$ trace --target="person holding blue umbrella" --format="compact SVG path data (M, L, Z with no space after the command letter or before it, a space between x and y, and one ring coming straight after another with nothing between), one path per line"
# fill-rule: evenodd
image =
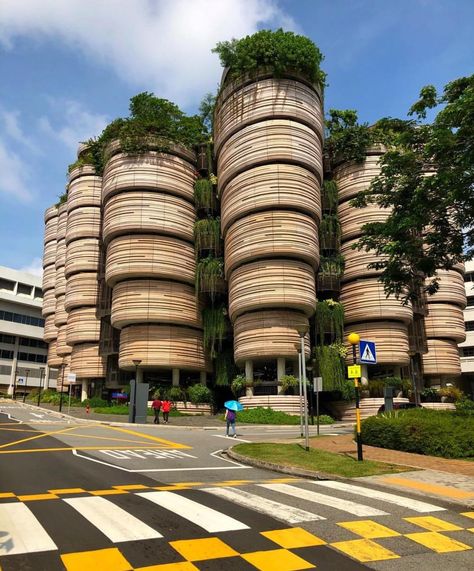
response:
M232 437L236 439L236 430L235 426L236 418L236 414L238 411L242 411L244 407L236 400L225 401L224 405L226 410L225 414L226 426L226 436L229 437L229 428L232 427Z

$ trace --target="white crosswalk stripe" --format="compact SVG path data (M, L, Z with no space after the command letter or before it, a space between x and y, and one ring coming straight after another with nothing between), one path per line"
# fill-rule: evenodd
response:
M258 484L259 486L270 490L276 492L288 495L311 502L334 508L351 514L356 516L367 517L382 515L388 515L387 512L382 511L375 508L350 501L319 493L285 484Z
M440 511L446 511L444 508L425 502L398 495L354 485L336 481L314 481L310 483L315 485L365 497L372 499L379 500L394 504L399 506L408 508L419 513L426 513Z
M160 533L138 519L110 501L102 497L96 496L97 497L80 497L65 499L63 500L72 507L113 542L135 541L140 540L154 539L163 537Z
M150 501L178 515L211 533L248 529L250 528L243 523L227 515L178 494L166 491L158 491L156 492L148 492L138 493L137 495Z
M202 490L250 509L270 516L293 525L308 521L324 520L324 517L287 505L250 493L242 489L236 489L229 487L212 487L202 489Z
M18 502L10 503L0 504L0 555L13 555L56 550L56 545L31 511L25 504Z

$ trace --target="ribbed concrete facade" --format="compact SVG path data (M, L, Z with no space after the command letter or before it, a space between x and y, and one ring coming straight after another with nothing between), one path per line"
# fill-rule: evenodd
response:
M251 380L256 369L269 361L279 362L276 368L278 380L296 360L300 331L309 330L309 319L314 313L316 301L315 274L319 261L318 226L321 216L322 151L323 133L322 106L318 90L300 79L287 77L278 79L263 76L256 78L244 78L225 84L218 97L215 115L215 149L217 161L219 195L221 200L222 230L225 242L225 274L229 284L229 315L234 327L234 358L238 366L245 367L247 378ZM309 354L309 335L305 351Z
M164 151L151 150L135 155L125 153L117 140L108 145L102 177L89 165L78 166L70 172L66 204L46 210L43 278L45 330L44 339L49 343L48 365L75 373L83 383L105 380L107 389L127 384L139 362L139 380L143 376L180 384L180 378L205 380L205 372L212 372L211 355L204 331L205 309L223 311L228 345L233 344L233 357L238 369L246 375L251 394L253 380L270 370L274 387L284 374L296 374L300 335L304 334L305 358L311 357L310 327L313 323L317 298L339 300L345 308L345 333L354 332L377 343L378 366L364 370L364 376L423 376L435 386L461 374L457 345L465 339L463 315L466 299L461 268L439 272L440 288L436 295L413 307L386 295L378 279L380 272L366 266L380 259L373 253L352 249L367 222L383 222L391 212L373 205L358 209L349 202L379 174L383 148L370 148L363 163L345 162L323 167L323 113L320 89L294 74L275 78L266 72L230 81L224 76L214 115L214 155L217 178L217 195L208 211L194 199L196 177L211 177L210 167L202 168L194 151L172 144ZM229 292L220 273L216 287L218 303L196 294L196 269L208 255L221 266ZM195 223L198 211L201 221L220 223L221 236L212 236L220 244L200 243ZM321 268L340 253L345 263L344 273L324 289ZM338 198L332 213L325 207L322 220L323 172L337 183ZM329 216L340 228L340 237L322 233ZM201 282L199 294L211 292Z

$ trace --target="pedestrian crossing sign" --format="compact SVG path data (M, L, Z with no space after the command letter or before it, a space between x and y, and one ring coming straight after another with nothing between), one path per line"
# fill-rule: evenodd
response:
M376 351L376 347L375 342L365 340L361 340L359 344L359 353L360 357L359 362L366 364L377 364Z

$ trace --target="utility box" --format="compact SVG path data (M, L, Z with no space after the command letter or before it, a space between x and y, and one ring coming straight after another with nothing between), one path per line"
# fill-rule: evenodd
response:
M138 383L134 380L131 380L130 385L130 389L129 420L130 423L146 423L147 421L148 398L149 390L149 383ZM135 411L135 420L134 417L134 405L136 406Z
M393 399L394 391L393 387L387 386L388 387L384 387L384 398L385 412L394 410L393 409Z

